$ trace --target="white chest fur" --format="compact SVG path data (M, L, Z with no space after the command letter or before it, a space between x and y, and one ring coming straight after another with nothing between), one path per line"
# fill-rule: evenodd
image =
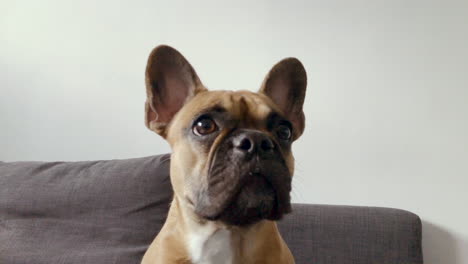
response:
M231 231L224 229L219 229L209 224L197 229L195 233L190 234L189 247L191 257L194 264L233 264L233 250L231 240Z

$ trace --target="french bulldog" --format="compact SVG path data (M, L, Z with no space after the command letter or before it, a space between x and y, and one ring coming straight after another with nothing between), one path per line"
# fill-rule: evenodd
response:
M149 57L146 70L146 89L145 122L147 127L167 140L171 147L170 179L174 190L174 195L165 224L142 258L143 264L286 264L294 263L294 258L279 232L275 221L291 211L290 195L294 164L291 146L303 133L305 121L303 106L307 83L306 70L297 58L286 58L274 65L265 78L258 92L242 91L209 91L202 83L190 63L174 48L164 45L154 48Z

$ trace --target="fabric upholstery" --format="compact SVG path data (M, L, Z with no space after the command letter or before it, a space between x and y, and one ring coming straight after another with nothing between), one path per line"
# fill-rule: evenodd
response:
M172 194L168 171L169 155L123 160L75 162L17 162L0 164L0 264L73 264L138 263L149 244L155 237L164 222Z
M172 194L169 176L169 154L142 158L122 160L74 162L26 162L0 163L0 264L86 264L126 264L139 263L145 251L164 223ZM421 241L421 223L417 215L401 210L384 208L314 205L294 204L292 213L280 222L279 226L285 240L291 249L298 264L422 264Z
M316 205L297 204L293 205L293 213L282 220L279 225L282 235L292 252L298 264L314 263L319 264L418 264L423 263L421 242L421 221L417 215L403 210L386 208L349 206Z

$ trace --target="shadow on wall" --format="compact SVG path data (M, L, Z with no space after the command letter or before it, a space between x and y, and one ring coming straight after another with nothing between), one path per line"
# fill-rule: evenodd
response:
M451 234L438 225L422 220L423 228L423 247L424 263L427 264L467 264L462 262L462 260L457 258L456 238Z

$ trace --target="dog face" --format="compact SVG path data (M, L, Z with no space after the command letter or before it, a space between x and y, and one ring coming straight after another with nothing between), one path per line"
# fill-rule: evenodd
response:
M268 74L258 93L246 91L208 91L203 85L192 67L180 53L168 46L159 46L153 50L149 58L146 73L147 98L146 107L146 125L152 130L164 137L170 144L173 151L171 158L171 179L175 193L182 200L200 217L208 220L219 221L229 225L243 226L252 224L262 219L277 220L291 210L290 201L291 182L294 169L294 162L290 144L302 134L304 127L304 115L302 109L306 85L306 73L301 63L295 58L286 59L276 64Z

